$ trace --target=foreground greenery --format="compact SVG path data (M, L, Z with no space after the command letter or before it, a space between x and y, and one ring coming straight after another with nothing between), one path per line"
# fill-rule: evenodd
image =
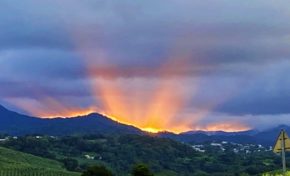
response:
M104 165L113 175L122 176L134 175L132 168L139 163L144 163L152 170L155 176L192 176L196 175L200 176L205 175L217 176L246 175L257 175L279 169L281 164L280 157L275 155L271 152L255 152L250 154L238 153L233 152L233 147L230 143L225 147L225 151L219 150L215 147L205 144L206 148L205 153L195 151L192 146L188 144L184 144L167 139L162 139L148 136L130 135L88 135L84 136L73 136L61 137L39 136L30 136L20 137L16 139L11 138L0 145L35 155L59 161L70 171L83 172L96 165ZM149 175L153 175L150 170Z
M262 176L283 176L282 171L274 171L270 172L262 174ZM290 176L290 172L286 172L286 174L284 176L289 176Z
M71 172L67 172L62 166L63 164L54 160L46 159L23 153L1 147L0 148L0 175L3 176L58 176L77 176L81 174L79 174Z

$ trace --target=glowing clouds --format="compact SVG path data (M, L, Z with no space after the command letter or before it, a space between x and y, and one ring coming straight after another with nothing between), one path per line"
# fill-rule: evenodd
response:
M77 51L82 59L87 71L87 78L90 82L91 92L95 99L95 104L98 104L98 108L104 114L119 122L133 125L144 130L152 132L162 131L183 132L193 129L198 123L198 121L208 115L214 108L218 104L224 101L229 96L227 95L207 104L204 104L202 108L193 108L196 110L189 116L185 117L183 112L189 107L189 102L194 99L200 86L193 74L196 69L200 69L200 64L193 59L196 57L202 57L192 52L191 44L194 40L191 36L190 32L183 33L180 38L176 41L163 59L155 58L159 61L156 65L136 64L131 64L137 60L130 59L122 62L114 54L110 53L110 47L104 47L106 39L99 30L94 33L96 40L93 39L80 30L74 30L72 33L75 43Z
M221 130L227 132L234 132L250 130L252 128L250 128L246 125L241 123L241 122L234 121L231 121L227 122L219 122L206 125L205 127L201 128L201 130L214 131L219 131Z
M186 63L178 64L168 63L162 66L161 70L147 70L154 73L156 77L148 76L140 77L137 69L131 68L123 69L112 64L112 59L108 58L104 59L104 55L91 54L85 53L84 56L89 57L83 59L87 66L88 76L91 80L92 92L95 97L96 103L100 104L100 108L107 115L122 123L131 124L144 130L152 132L168 130L168 131L181 132L191 129L189 121L180 119L176 124L176 118L178 118L186 104L191 97L195 92L193 86L189 92L184 85L185 79L175 76L175 71L183 67ZM124 76L124 72L133 74L129 76ZM81 50L82 53L89 50Z
M43 95L42 94L42 98L38 100L34 99L23 98L19 99L20 98L15 98L5 99L5 101L16 106L21 109L25 111L29 114L35 116L44 118L67 117L73 117L87 115L94 112L98 111L98 109L92 106L90 107L79 107L72 105L70 105L66 102L64 103L54 98Z
M107 115L122 123L131 124L142 129L152 131L158 131L167 130L179 132L189 129L188 123L184 124L183 125L181 120L179 124L172 123L185 104L187 99L190 95L184 96L184 86L182 86L180 79L175 78L175 71L182 68L181 64L186 66L186 62L172 62L164 64L161 69L143 68L138 69L130 67L126 68L118 66L108 55L103 49L86 47L90 42L85 40L81 40L82 45L79 45L79 51L84 60L84 62L87 67L88 78L91 80L92 92L95 98L96 104L100 104L99 108ZM149 72L154 75L148 76ZM141 75L146 74L147 76Z

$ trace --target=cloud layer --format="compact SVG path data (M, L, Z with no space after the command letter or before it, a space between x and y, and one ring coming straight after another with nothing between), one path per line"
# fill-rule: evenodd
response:
M120 1L114 0L65 0L61 1L53 0L25 0L20 2L16 0L2 0L0 6L0 102L20 112L44 116L69 116L73 110L85 113L94 110L113 116L118 120L145 128L156 128L177 131L209 127L215 117L214 124L243 124L235 126L254 128L259 127L267 127L284 122L280 120L275 123L265 119L284 119L286 124L290 118L290 80L288 76L290 72L290 5L287 1L268 0L246 1L230 1L224 0L216 1L166 0L144 1L140 2L129 0ZM257 123L252 126L251 119L256 119ZM226 129L226 125L220 127Z

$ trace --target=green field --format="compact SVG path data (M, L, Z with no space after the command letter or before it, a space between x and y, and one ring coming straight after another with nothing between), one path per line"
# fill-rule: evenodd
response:
M263 174L261 175L263 176L284 176L281 171L272 171L274 172L270 172ZM286 172L285 176L290 176L290 171L289 171L287 172Z
M0 147L0 175L3 176L77 176L81 175L77 173L68 172L63 168L61 163L52 160L46 159L28 154Z

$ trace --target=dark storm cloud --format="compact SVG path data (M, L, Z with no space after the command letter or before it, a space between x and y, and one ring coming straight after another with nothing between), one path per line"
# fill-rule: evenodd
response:
M69 35L64 29L61 18L57 18L56 19L57 15L53 9L47 6L45 2L42 4L36 1L8 1L5 0L0 2L0 39L0 50L12 48L30 48L41 47L58 48L56 49L70 47L73 45L70 41Z
M1 34L0 47L55 47L59 49L73 49L77 42L74 35L80 33L89 39L91 45L104 48L106 52L110 53L111 60L122 66L131 65L146 65L150 66L158 64L174 53L169 52L183 52L184 48L189 54L193 63L210 64L245 61L249 62L269 60L289 56L289 42L288 42L290 25L285 14L272 7L271 1L264 3L259 2L247 3L242 3L238 6L223 1L213 4L222 9L209 7L206 2L197 1L193 2L187 1L181 2L171 1L165 4L161 1L156 3L160 4L163 8L152 7L150 3L139 3L128 1L120 3L112 1L85 1L81 3L74 1L45 1L41 2L31 1L26 1L17 6L11 1L2 1L1 12ZM176 7L174 12L169 8ZM211 9L210 13L205 10ZM193 6L197 10L192 10Z
M83 63L81 59L75 53L64 50L41 48L36 49L32 48L33 49L14 49L6 50L0 53L1 59L0 61L2 69L2 74L0 77L6 76L7 77L15 76L20 77L26 77L30 79L35 78L33 79L43 78L62 79L67 78L72 79L77 79L80 77L84 77L85 72Z
M28 82L30 81L19 81L11 82L13 81L7 82L3 81L1 82L0 83L1 84L0 91L0 96L4 98L18 97L35 98L35 99L40 98L45 95L48 96L55 97L62 96L81 97L90 96L88 83L84 82L80 82L76 81L72 82L66 81L65 85L60 81L41 82L41 81L38 82L34 81Z
M232 100L221 106L220 110L223 112L226 112L234 114L238 114L242 115L247 114L259 115L264 114L290 114L290 106L289 104L290 100L290 96L280 95L272 96L274 95L264 95L264 97L259 97L262 95L254 95L254 97L249 94L247 98L238 96L237 99Z
M0 4L0 98L14 97L41 98L33 89L40 89L45 94L59 98L63 96L86 97L90 95L89 84L90 79L106 78L123 79L163 79L163 76L176 77L181 80L186 79L199 79L198 95L193 97L187 108L196 107L203 107L214 99L222 100L211 108L215 111L233 115L260 114L285 114L290 113L290 84L286 75L290 74L290 68L285 66L289 64L290 56L290 7L288 2L267 0L247 1L196 1L186 0L180 1L172 0L164 1L160 0L139 2L130 0L119 1L113 0L82 1L68 0L58 1L54 0L46 1L26 0L22 1L10 0L2 0ZM81 47L85 48L87 52L92 52L93 60L104 52L109 65L97 65L95 74L88 75ZM160 73L160 68L164 67L173 57L176 61L172 63L184 63L170 65L165 73ZM184 86L191 90L193 86L189 83Z
M278 64L271 64L266 65L261 69L257 71L259 74L256 73L254 77L248 79L241 87L238 94L232 97L224 104L220 105L217 109L223 112L227 112L233 114L238 114L242 115L247 114L259 115L268 114L290 114L290 80L288 76L290 73L290 61L286 61Z

